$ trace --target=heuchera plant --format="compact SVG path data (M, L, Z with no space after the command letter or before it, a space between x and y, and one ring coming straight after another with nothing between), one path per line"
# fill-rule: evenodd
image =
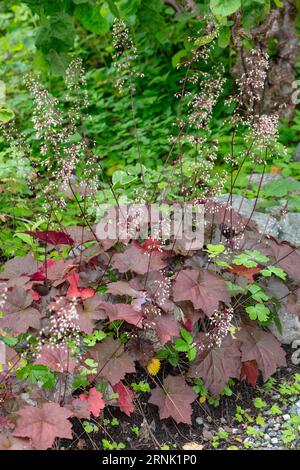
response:
M0 276L1 341L6 345L6 360L0 375L1 423L0 448L20 448L47 449L53 445L55 438L72 438L71 418L82 420L100 416L106 406L118 406L128 417L134 412L137 389L128 385L131 375L134 382L137 364L155 384L148 402L158 407L160 419L172 418L178 423L192 423L192 404L198 396L196 384L201 380L212 395L220 394L230 379L245 380L254 387L260 375L265 382L285 361L285 352L267 327L273 321L280 327L276 311L280 302L285 301L293 311L299 311L300 258L295 247L260 232L251 218L245 219L232 209L231 204L236 174L248 158L265 164L267 153L272 151L276 134L276 116L260 115L257 109L267 72L267 55L254 49L249 67L239 82L240 93L229 101L232 111L232 149L220 174L214 166L219 159L217 141L211 146L209 122L214 108L221 96L223 81L220 71L214 70L211 75L201 70L208 63L211 44L202 46L197 38L191 46L190 59L185 57L181 64L185 71L179 98L177 125L166 162L166 171L153 184L152 174L143 166L134 106L135 81L140 78L134 64L136 53L125 24L119 22L114 30L115 59L119 73L118 86L132 97L133 125L139 151L139 164L132 173L123 171L110 181L101 172L101 159L93 153L93 145L82 131L80 107L88 106L84 89L85 80L80 60L76 59L69 67L66 77L70 108L66 115L57 101L33 77L26 81L37 105L33 119L41 156L36 172L47 176L38 181L45 200L45 227L25 232L39 246L37 251L6 261ZM204 248L195 250L187 249L176 238L165 245L158 239L98 240L92 206L102 200L117 203L133 180L133 190L126 203L164 201L169 198L181 202L192 200L205 208ZM67 210L68 197L77 203L81 224L63 228L58 210ZM250 144L246 155L235 154L234 135L241 131ZM227 204L219 204L213 197L221 191L228 174L231 181L231 189ZM184 159L185 145L194 147L195 159L192 163ZM172 371L165 374L166 364L171 364ZM170 181L178 181L178 187L170 187Z

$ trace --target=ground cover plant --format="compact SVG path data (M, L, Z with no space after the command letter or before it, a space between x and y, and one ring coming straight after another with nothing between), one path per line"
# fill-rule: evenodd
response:
M88 448L111 450L135 448L177 449L182 443L170 440L172 427L184 426L195 440L196 406L208 413L231 401L239 387L253 394L247 409L235 401L232 419L245 427L247 438L221 426L213 433L205 428L200 434L212 448L262 447L266 416L287 417L280 436L284 446L297 447L299 438L299 374L289 351L278 341L283 329L279 312L283 305L291 315L300 316L300 258L298 245L276 237L268 225L274 217L265 212L264 226L255 219L256 209L275 209L281 214L299 210L299 162L290 163L296 137L284 125L291 122L295 102L279 95L272 85L272 74L282 72L275 57L282 44L263 28L285 15L297 23L286 2L237 1L211 2L154 2L152 6L136 1L85 2L28 1L21 5L6 5L2 18L8 44L26 34L28 50L16 46L17 67L25 72L23 77L11 78L16 62L10 57L6 58L6 74L11 80L11 96L1 107L1 184L0 188L2 233L0 284L0 331L2 362L0 374L0 446L2 450ZM152 204L169 208L171 223L176 219L174 207L200 209L204 212L203 245L195 246L193 237L162 236L166 219L154 230L140 207L149 212ZM129 214L114 233L107 211L111 206ZM249 215L242 215L247 196L254 200ZM162 422L167 431L157 438L152 428ZM285 77L288 84L296 79L295 71L287 70ZM99 235L99 224L105 221L108 238ZM264 178L271 173L279 178L264 185ZM239 206L233 209L235 195L242 195ZM287 378L272 375L288 369ZM121 430L124 423L130 431L128 436ZM155 14L153 30L148 17ZM149 47L154 30L156 44ZM97 35L104 39L99 47ZM288 38L296 37L295 28Z

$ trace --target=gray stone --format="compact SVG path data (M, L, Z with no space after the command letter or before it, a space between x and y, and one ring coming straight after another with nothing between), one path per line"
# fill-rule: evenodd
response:
M269 441L271 438L269 434L265 434L264 436L264 440L267 441Z
M285 306L283 306L277 311L278 315L282 328L281 334L273 322L270 326L270 330L277 338L281 343L286 344L292 344L296 340L300 338L300 321L299 316L288 312Z
M232 196L232 205L233 209L239 212L242 216L246 217L250 217L250 216L255 204L255 200L253 199L248 199L240 195L234 194ZM213 199L217 202L221 204L229 204L230 198L229 200L230 196L229 194L224 194L217 196Z
M300 162L300 143L299 143L296 148L295 151L294 155L293 156L293 160L296 162Z
M232 428L231 432L233 433L231 434L237 434L241 431L237 428Z
M284 414L282 417L284 421L289 421L290 419L290 415L288 414Z
M300 245L300 213L291 212L284 215L280 220L278 226L279 231L278 238L282 240L286 240L295 245Z
M197 417L196 420L196 422L199 426L204 424L204 422L203 418L199 417Z
M261 186L263 186L267 184L268 183L275 181L280 178L281 175L277 173L273 173L271 174L254 174L248 175L248 179L250 183L258 184L259 185L262 180Z
M251 216L251 220L256 222L258 226L258 230L262 233L278 237L279 232L277 220L272 216L268 214L263 213L256 211L252 212L255 206L255 199L248 199L240 195L233 194L232 197L232 205L233 209L237 211L241 215L247 219ZM229 194L223 194L214 198L215 201L221 204L227 204L230 196Z
M259 232L264 234L266 235L270 235L274 237L278 237L279 233L279 229L277 220L272 216L268 214L257 212L255 211L250 219L253 220L257 223Z

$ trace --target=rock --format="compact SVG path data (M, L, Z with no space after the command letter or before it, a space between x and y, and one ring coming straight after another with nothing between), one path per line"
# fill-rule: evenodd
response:
M271 443L274 444L278 444L279 441L277 437L273 437L271 440Z
M268 441L272 438L268 435L270 434L265 434L264 436L264 440L267 441Z
M293 156L293 160L296 162L300 162L300 143L299 143L296 148L295 151L294 155Z
M281 177L281 175L277 173L272 173L270 174L252 174L247 176L248 179L250 183L257 184L259 185L262 180L261 186L263 186L267 184L268 183L275 181Z
M284 421L289 421L290 419L290 415L288 414L284 414L282 417Z
M291 414L295 416L296 415L300 415L300 409L299 409L293 405L290 410Z
M240 433L240 430L237 428L232 428L231 432L233 433L231 434L236 434Z
M206 429L204 429L202 434L205 441L206 440L212 440L213 438L214 437L212 432Z
M255 200L253 199L248 199L240 195L234 194L232 196L232 207L237 211L243 216L245 217L249 217L250 216L255 204ZM227 204L229 200L230 196L229 194L223 194L214 198L215 201L221 204Z
M262 233L268 234L273 236L278 237L279 232L278 223L276 219L271 215L255 211L254 211L252 215L253 208L255 207L255 199L248 199L240 195L233 194L232 197L232 207L241 215L247 219L251 216L251 220L256 222L258 226L258 230ZM229 194L223 194L214 198L215 201L223 204L227 204L229 198Z
M279 239L288 241L296 246L300 244L300 213L290 212L281 217L278 227L279 229L279 233L278 237Z
M292 344L296 340L300 338L300 321L299 316L288 312L283 305L278 311L278 315L282 328L282 332L280 333L273 322L269 328L273 334L281 343L286 344Z
M255 221L258 226L258 229L260 233L262 233L266 235L270 235L276 238L279 236L279 229L277 220L272 216L268 214L257 212L255 211L252 216L251 220Z
M204 422L203 418L199 417L197 417L195 421L196 421L196 422L199 426L204 424Z

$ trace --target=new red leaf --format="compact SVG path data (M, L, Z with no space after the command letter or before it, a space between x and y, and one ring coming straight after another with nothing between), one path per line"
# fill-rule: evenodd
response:
M105 402L102 397L103 397L102 393L97 391L95 387L94 387L89 390L89 391L88 395L82 394L80 394L80 399L87 402L89 411L97 418L100 414L101 410L103 410L105 406Z
M120 382L113 387L114 391L114 392L118 393L119 397L118 398L118 403L121 411L122 411L128 416L132 415L131 414L134 410L134 405L133 403L134 395L131 389L123 384L124 383Z
M80 278L78 273L74 272L70 274L69 274L67 278L67 280L70 284L68 289L67 292L67 296L69 297L76 298L87 299L94 296L95 295L95 291L94 290L90 288L78 287L79 279Z
M259 376L259 372L256 361L254 360L249 360L251 361L246 361L242 363L242 366L240 380L246 380L246 382L254 388L256 387L256 384Z
M66 233L61 231L57 231L47 230L45 231L25 231L24 233L28 234L34 238L36 238L44 242L54 245L60 245L62 244L71 246L75 244L74 243L73 239Z

